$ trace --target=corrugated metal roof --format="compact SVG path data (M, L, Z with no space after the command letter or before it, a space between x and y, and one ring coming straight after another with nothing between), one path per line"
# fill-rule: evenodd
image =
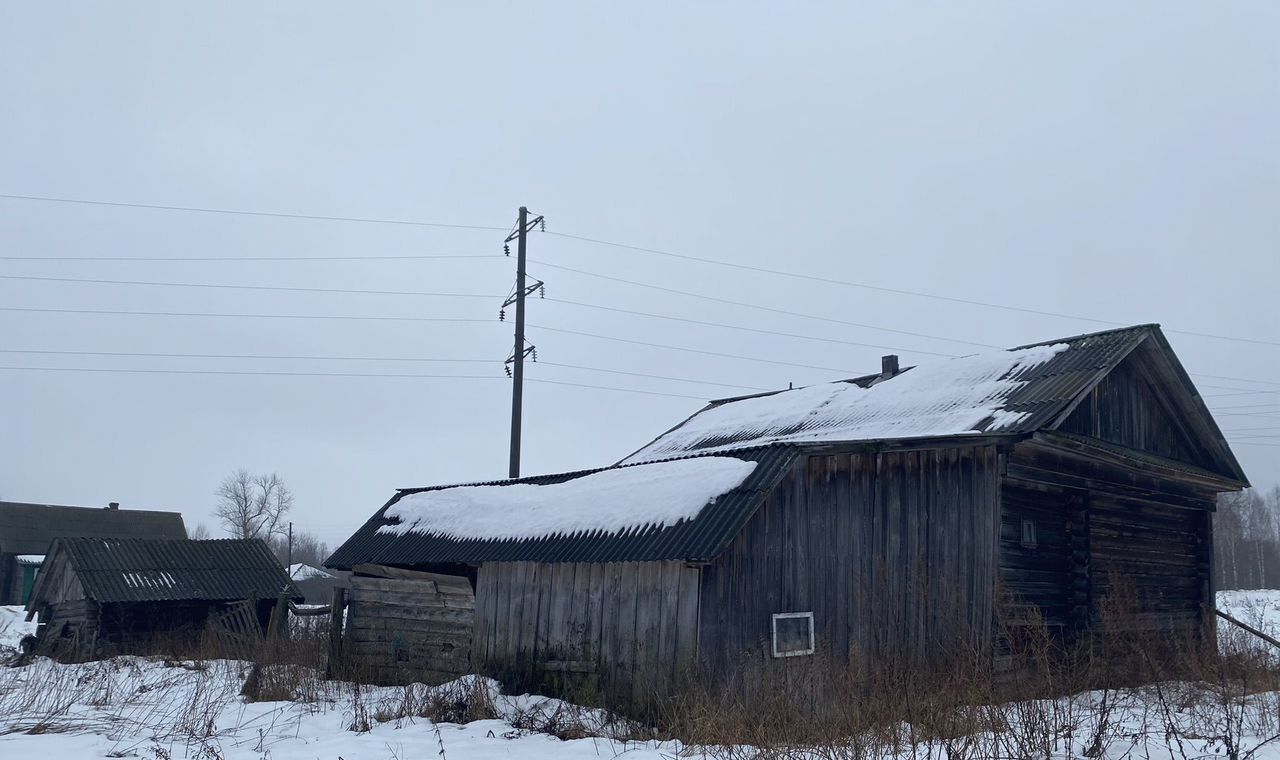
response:
M789 468L796 456L796 447L772 446L733 451L732 457L757 462L757 466L739 487L721 496L695 518L664 527L653 527L614 534L597 533L549 536L535 539L466 540L413 532L402 534L378 533L378 528L391 522L383 514L403 495L456 486L401 490L325 562L328 567L346 569L361 563L396 565L497 561L598 562L679 560L696 561L713 558L725 539L737 532L761 499ZM519 483L542 485L560 483L611 468L599 468L592 470L467 485L508 485Z
M301 595L264 541L230 539L208 540L64 538L56 541L52 552L65 552L88 597L99 602L134 602L200 600L220 601L253 598L275 598L283 589L291 598L300 599Z
M167 512L52 505L0 501L0 552L32 555L45 553L55 538L70 537L137 538L160 538L181 539L187 536L181 515L176 512Z
M382 508L326 561L328 567L348 569L359 562L409 566L436 563L469 563L495 561L588 562L682 560L710 561L737 532L806 446L823 445L818 442L787 442L753 447L750 441L760 439L760 427L738 438L712 431L700 439L696 448L651 461L715 455L740 457L760 463L747 481L703 510L696 518L675 525L616 534L592 534L517 540L461 540L410 532L402 535L379 533L378 528L388 523L384 511L404 494L436 489L403 490ZM1157 325L1139 325L1021 346L1014 350L1061 344L1068 346L1047 360L1016 372L1016 386L1001 400L1001 413L1023 413L1012 422L988 417L958 435L1020 435L1051 429L1060 416L1100 378L1152 335L1164 351L1170 351ZM560 483L601 470L585 471L471 485L536 484ZM768 395L759 394L714 402L658 438L658 442L708 410ZM873 443L897 438L853 439L838 440L838 444ZM872 375L847 381L863 387L873 384L879 376ZM640 465L644 460L629 458L615 467ZM793 419L781 421L780 425L795 424ZM1184 372L1183 381L1195 392Z
M1101 374L1136 346L1156 327L1143 325L934 362L910 368L883 379L871 376L725 400L715 401L622 461L630 463L773 443L800 443L824 441L876 441L995 432L1017 433L1037 431L1050 422ZM1066 346L1055 352L1049 346Z

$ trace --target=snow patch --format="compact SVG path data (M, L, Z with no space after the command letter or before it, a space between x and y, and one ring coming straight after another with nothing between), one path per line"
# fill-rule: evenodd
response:
M706 451L714 451L784 442L853 441L953 435L975 433L981 424L992 419L991 430L1003 429L1023 419L1022 413L1005 411L1006 398L1025 383L1016 379L1025 371L1046 362L1069 347L1065 343L1008 351L999 351L923 364L866 388L847 382L826 383L722 404L702 412L626 459L628 464Z
M560 483L542 485L515 483L506 485L462 486L405 495L387 510L386 516L400 522L379 528L379 533L398 534L413 532L463 539L502 540L601 532L612 533L647 527L662 527L693 518L722 495L741 485L754 469L757 463L730 457L703 457L604 470Z
M304 563L296 563L289 566L289 577L295 581L315 579L328 579L336 577L323 570Z

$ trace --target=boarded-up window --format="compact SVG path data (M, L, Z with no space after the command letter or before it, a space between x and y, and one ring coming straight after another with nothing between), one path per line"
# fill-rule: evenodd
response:
M1034 520L1030 519L1022 519L1022 536L1021 543L1024 548L1035 548L1037 545L1036 524Z
M812 612L772 614L772 653L774 657L783 657L803 655L810 655L814 653L814 625Z

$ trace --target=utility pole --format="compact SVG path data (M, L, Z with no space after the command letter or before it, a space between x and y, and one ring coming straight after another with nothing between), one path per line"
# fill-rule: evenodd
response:
M510 442L509 478L518 478L520 469L524 364L525 357L531 355L536 362L536 350L534 346L526 346L525 331L525 312L526 296L535 291L542 291L543 282L535 280L531 287L527 282L527 237L530 230L539 225L545 225L542 215L530 221L527 208L522 206L519 211L516 231L507 237L506 243L517 240L517 267L514 293L504 303L500 318L505 317L505 308L514 304L516 309L514 343L512 353L507 361L509 373L513 379ZM509 254L509 244L506 249Z
M287 560L287 568L291 568L292 564L293 528L293 524L290 520L288 524L288 537Z

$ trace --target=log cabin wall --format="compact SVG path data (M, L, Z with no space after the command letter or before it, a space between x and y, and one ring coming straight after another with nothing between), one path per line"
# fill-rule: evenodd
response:
M1000 543L998 612L1005 624L1044 623L1055 636L1062 636L1075 627L1087 609L1087 600L1078 599L1076 593L1082 584L1077 583L1075 559L1085 532L1083 511L1084 499L1082 492L1052 486L1006 483L1001 492Z
M699 568L677 561L655 562L577 563L495 562L482 564L477 574L474 655L481 670L523 690L544 686L564 694L576 687L597 691L625 704L642 705L649 697L669 692L696 658Z
M879 452L814 453L800 459L720 557L703 569L700 653L711 670L730 675L745 652L763 662L779 662L771 653L771 616L776 613L813 612L817 654L861 668L886 656L896 663L946 657L945 646L959 638L982 648L990 642L998 529L999 458L994 445L962 445L943 448Z
M1150 467L1115 454L1091 457L1073 443L1041 438L1018 443L1008 457L1004 490L1054 489L1081 494L1083 510L1074 509L1071 524L1081 526L1072 533L1072 624L1076 627L1110 625L1133 629L1172 631L1207 625L1206 611L1212 604L1211 552L1212 548L1212 515L1217 494L1192 475L1181 476L1175 469ZM1016 564L1016 557L1002 541L1001 572Z

